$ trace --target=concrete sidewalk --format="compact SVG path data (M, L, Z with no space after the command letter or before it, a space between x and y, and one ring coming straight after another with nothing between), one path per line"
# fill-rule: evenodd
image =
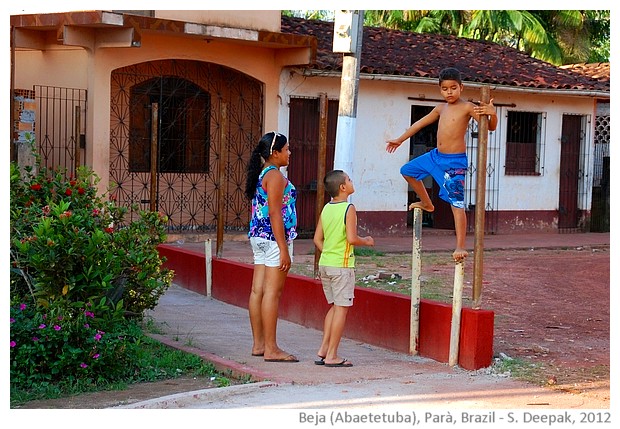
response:
M476 371L467 371L425 358L394 352L344 338L339 353L354 363L352 368L328 368L314 364L322 332L282 320L278 321L278 340L280 347L298 357L299 363L270 363L251 355L252 340L247 309L230 305L173 285L161 298L156 308L148 313L161 333L153 336L167 344L199 355L215 364L218 369L257 381L251 384L184 393L128 405L118 408L340 408L344 409L421 406L425 408L530 409L540 410L563 409L609 409L609 399L562 392L515 381L503 375L494 374L487 368ZM609 246L609 234L534 234L525 236L485 236L485 248L515 248L556 247L567 248ZM387 252L411 252L412 237L377 237L376 248ZM251 256L248 242L244 239L224 241L222 257L242 260ZM455 238L450 235L429 235L422 240L423 251L450 251ZM295 254L308 254L314 251L311 240L295 240ZM196 251L204 251L204 242L175 244ZM215 255L215 242L211 248Z

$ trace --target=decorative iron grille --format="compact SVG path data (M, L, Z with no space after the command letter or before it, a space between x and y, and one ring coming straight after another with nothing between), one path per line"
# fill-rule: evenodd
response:
M601 181L604 176L604 158L608 158L610 155L610 115L602 115L600 116L596 116L595 121L594 154L594 159L593 186L601 186Z
M216 229L219 210L223 210L224 230L245 230L249 224L250 205L244 194L246 168L251 151L262 135L263 111L263 88L260 82L235 70L215 64L189 60L162 60L133 65L112 71L111 80L110 169L111 193L119 203L130 208L126 221L136 218L140 210L146 210L154 204L157 210L169 217L168 231L183 232L207 232ZM220 186L220 171L224 171L224 207L218 207L218 193ZM157 128L152 127L152 106L157 103ZM157 153L152 158L151 149Z

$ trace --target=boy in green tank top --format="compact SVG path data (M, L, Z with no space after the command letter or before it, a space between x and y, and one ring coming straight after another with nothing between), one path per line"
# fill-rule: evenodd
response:
M348 360L338 356L338 349L344 329L348 308L353 305L355 282L355 276L354 269L355 265L354 246L374 246L374 240L371 236L361 237L357 235L357 218L355 206L348 202L348 197L355 192L353 183L347 173L340 170L333 170L326 175L324 180L325 188L332 200L324 206L316 228L313 240L315 245L321 253L319 261L319 274L327 301L331 306L325 317L322 342L317 353L320 359L314 364L330 367L349 367L353 364Z

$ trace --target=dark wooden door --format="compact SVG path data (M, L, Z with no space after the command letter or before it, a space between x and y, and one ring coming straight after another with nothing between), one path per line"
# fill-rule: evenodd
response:
M578 209L578 187L580 171L579 166L581 135L581 127L582 117L574 115L564 115L562 124L561 147L560 172L559 205L559 211L558 228L576 228L578 225L579 214Z
M289 125L289 138L291 154L290 163L288 169L288 177L298 190L298 195L296 207L298 216L297 230L301 237L309 237L313 235L316 226L317 200L317 183L319 155L320 117L320 100L316 98L291 98L290 102ZM338 100L328 100L327 139L325 173L333 169L338 111ZM325 194L324 203L329 202L329 196Z

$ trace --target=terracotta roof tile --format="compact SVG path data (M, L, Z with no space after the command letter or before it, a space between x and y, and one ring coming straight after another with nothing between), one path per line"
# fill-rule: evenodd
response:
M360 72L366 74L436 78L442 68L452 66L461 70L464 81L540 89L553 89L610 91L609 81L598 79L591 75L556 66L534 58L518 50L489 42L451 36L432 34L423 34L373 27L364 27ZM282 17L282 32L317 36L317 51L316 62L307 68L325 71L340 71L342 66L342 54L332 52L334 22Z
M581 63L566 65L561 66L561 68L573 71L593 78L603 82L610 82L610 62L605 63L599 62L597 63Z

